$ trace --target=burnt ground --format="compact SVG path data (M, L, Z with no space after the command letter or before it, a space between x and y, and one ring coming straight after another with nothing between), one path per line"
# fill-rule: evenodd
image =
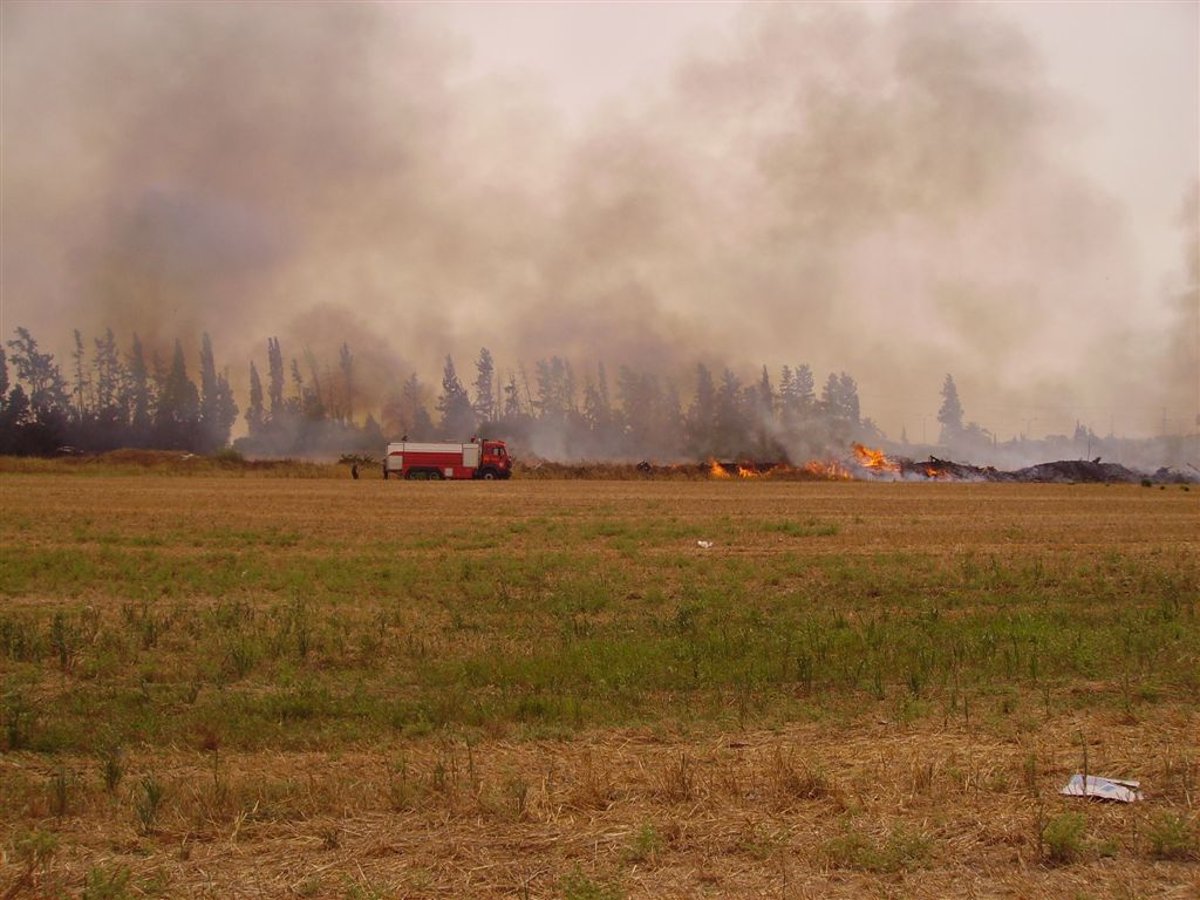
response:
M1164 467L1151 474L1140 472L1117 463L1107 463L1100 460L1064 460L1042 463L1012 471L999 470L992 467L979 467L931 457L926 462L920 462L904 459L896 459L901 476L945 480L1036 483L1137 483L1145 481L1162 484L1188 484L1200 481L1200 473L1189 473Z
M1162 467L1152 473L1132 469L1121 464L1092 460L1061 460L1042 463L1015 470L1003 470L988 466L979 466L931 456L923 461L898 456L890 457L878 453L867 463L860 459L813 461L800 465L771 461L708 462L689 465L658 465L645 460L634 467L606 465L601 477L617 477L631 468L643 477L691 477L745 479L764 477L780 480L939 481L1013 483L1090 483L1184 485L1200 483L1200 471ZM598 467L585 465L546 464L542 477L584 478L602 473L592 471Z

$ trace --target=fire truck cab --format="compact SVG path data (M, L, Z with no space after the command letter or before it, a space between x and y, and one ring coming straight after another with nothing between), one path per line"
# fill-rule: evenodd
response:
M393 475L407 479L476 479L487 480L506 479L511 476L512 461L502 440L473 440L467 443L427 442L414 442L406 441L389 443L383 465L383 476L386 480Z

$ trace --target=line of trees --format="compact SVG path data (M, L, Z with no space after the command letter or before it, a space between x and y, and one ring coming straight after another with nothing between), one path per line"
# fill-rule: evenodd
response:
M128 350L122 353L110 328L89 348L76 329L69 373L66 377L53 355L43 351L28 330L21 326L0 351L0 454L45 455L70 447L94 452L122 447L176 449L208 454L227 446L238 411L227 376L217 370L211 340L206 333L201 340L199 386L189 377L182 344L177 340L169 363L155 354L148 360L136 333ZM10 380L10 362L16 379Z
M483 348L474 363L474 378L461 378L452 357L445 357L439 388L411 372L380 392L378 375L365 390L351 347L342 343L334 365L322 364L307 349L300 358L285 356L278 337L267 339L265 365L250 361L245 410L235 400L227 368L219 367L208 334L200 339L197 379L190 374L184 344L175 340L170 353L148 352L137 334L122 348L111 330L88 342L77 330L66 366L44 351L26 328L16 328L14 337L0 345L0 455L50 455L67 447L91 453L125 447L212 453L228 447L240 413L245 431L231 446L247 456L377 455L386 441L402 438L464 440L475 434L509 440L516 454L554 459L699 460L704 458L801 461L846 449L848 442L887 443L884 434L861 412L856 381L846 372L830 373L819 386L809 365L782 366L774 377L765 365L757 378L744 382L736 372L697 365L680 386L661 375L622 365L611 375L602 364L580 376L569 360L556 356L500 373L491 352ZM953 376L946 375L941 391L939 450L967 460L1028 464L1031 448L1025 438L999 444L991 432L966 418ZM1166 437L1139 442L1100 436L1079 422L1073 435L1047 436L1038 452L1113 457L1150 467L1186 460L1186 444Z
M620 366L611 382L603 364L580 380L568 361L557 356L537 362L532 383L523 367L509 374L499 392L490 391L494 373L490 354L484 349L477 362L476 397L468 409L450 357L446 361L437 410L469 421L471 411L486 430L549 458L691 459L704 458L804 459L852 440L876 440L883 436L870 420L861 418L856 381L846 373L830 374L818 393L810 366L782 367L777 383L763 365L759 379L746 383L728 367L717 374L701 363L696 366L686 404L675 384L655 374Z
M337 371L322 370L312 351L305 351L303 364L293 356L287 366L278 337L267 340L266 384L255 362L250 362L248 403L245 413L247 434L233 443L236 449L248 455L269 456L362 452L377 453L386 439L373 414L367 414L363 426L356 426L353 420L356 390L355 358L347 343L340 346Z
M847 372L831 373L818 390L809 365L783 366L775 380L765 365L758 378L746 383L728 367L718 373L699 363L689 381L686 401L673 381L622 364L611 378L603 363L580 378L569 360L556 356L537 361L531 374L523 364L500 378L493 355L484 347L474 363L474 378L465 384L450 356L445 358L439 390L430 389L414 371L385 392L378 416L365 410L361 425L355 422L356 407L363 407L353 351L343 343L335 368L321 366L311 352L288 359L277 337L267 339L265 367L250 361L244 435L232 445L246 455L290 455L374 452L389 438L464 440L477 433L507 439L523 452L560 459L807 458L853 440L876 441L883 437L873 423L861 416L857 385ZM120 350L111 329L89 346L77 330L68 375L23 327L0 353L0 454L48 454L66 445L90 452L130 446L210 453L227 446L239 411L225 370L218 370L208 334L201 339L199 383L189 378L183 345L177 340L169 363L146 353L136 334L127 350ZM10 385L9 362L16 376Z

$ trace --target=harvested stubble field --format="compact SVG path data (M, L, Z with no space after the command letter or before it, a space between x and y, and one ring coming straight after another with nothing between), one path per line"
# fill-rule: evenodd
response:
M290 479L249 472L164 477L52 467L0 475L0 896L564 896L1196 896L1200 888L1200 493L1175 487L639 481L601 482L415 483L341 477ZM1120 807L1058 797L1070 773L1140 778L1146 801Z

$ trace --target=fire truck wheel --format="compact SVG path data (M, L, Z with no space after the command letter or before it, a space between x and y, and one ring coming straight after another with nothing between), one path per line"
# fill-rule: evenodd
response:
M430 480L443 480L443 475L441 471L436 469L434 470L430 470L429 475Z
M489 469L482 472L482 480L495 480L497 476L494 470Z

